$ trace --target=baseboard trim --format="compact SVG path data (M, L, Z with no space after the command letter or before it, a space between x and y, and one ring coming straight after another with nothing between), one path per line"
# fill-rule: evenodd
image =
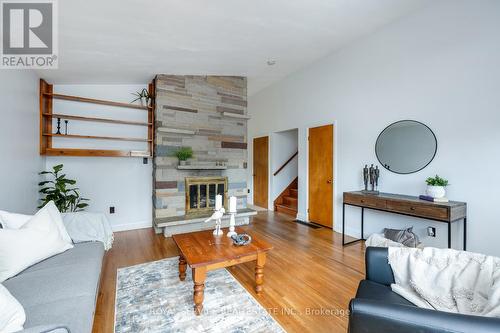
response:
M123 224L113 225L111 227L114 232L126 231L133 230L149 228L153 228L152 221L140 221L136 222Z

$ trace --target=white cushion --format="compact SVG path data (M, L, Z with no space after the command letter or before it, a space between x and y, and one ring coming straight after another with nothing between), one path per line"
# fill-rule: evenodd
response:
M5 211L0 211L0 224L2 224L3 228L10 229L19 229L31 219L34 215L28 215L12 213ZM64 240L70 244L72 244L72 240L67 231L64 225L61 213L60 212L52 200L43 207L48 209L50 215L53 221L57 226Z
M18 229L23 225L30 219L34 216L28 215L12 213L5 211L0 210L0 224L2 224L3 228L14 229Z
M47 258L65 251L73 247L73 245L67 242L62 236L56 223L54 223L50 212L50 207L45 206L38 212L24 225L19 229L0 229L0 283L29 267Z
M5 333L17 332L23 329L23 326L26 320L26 315L24 310L22 306L9 292L4 286L0 284L0 332Z
M73 243L71 238L68 233L64 224L62 216L60 212L53 201L51 201L45 205L44 208L47 208L52 219L55 224L56 224L59 231L62 237L67 243L71 244Z

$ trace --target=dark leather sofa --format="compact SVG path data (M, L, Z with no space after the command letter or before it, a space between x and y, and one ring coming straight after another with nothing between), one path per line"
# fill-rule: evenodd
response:
M350 303L349 327L348 333L445 333L500 333L500 318L493 318L458 314L419 308L392 291L390 286L394 281L393 273L388 261L388 248L367 247L366 252L366 279L360 282L356 296Z

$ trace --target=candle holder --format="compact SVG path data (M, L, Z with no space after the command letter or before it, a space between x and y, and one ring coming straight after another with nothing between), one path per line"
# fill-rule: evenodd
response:
M238 234L235 231L235 220L236 212L229 212L230 216L230 219L229 230L227 234L227 237L231 237Z
M61 118L57 118L57 132L54 134L59 135L61 135L61 130L60 132L61 126Z

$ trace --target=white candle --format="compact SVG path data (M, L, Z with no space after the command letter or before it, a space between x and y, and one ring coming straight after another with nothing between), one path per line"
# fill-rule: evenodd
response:
M237 198L235 196L231 196L230 198L229 205L229 212L232 213L236 213L237 211Z
M215 210L220 210L222 207L222 195L219 194L217 195L216 196Z

